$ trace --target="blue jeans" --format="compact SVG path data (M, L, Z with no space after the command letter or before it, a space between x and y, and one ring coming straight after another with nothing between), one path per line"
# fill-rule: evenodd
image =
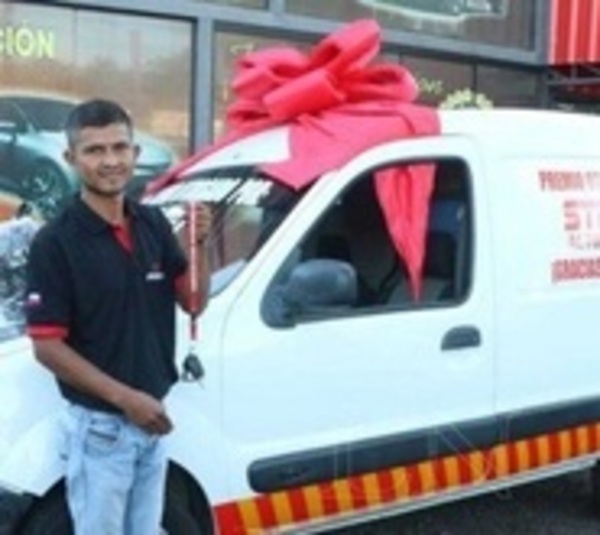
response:
M87 409L72 404L67 410L65 443L67 495L67 500L74 527L75 535L158 535L160 531L167 463L163 443L158 436L150 435L121 416Z

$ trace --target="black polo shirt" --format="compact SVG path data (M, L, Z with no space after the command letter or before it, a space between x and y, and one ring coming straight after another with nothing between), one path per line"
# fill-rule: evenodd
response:
M28 325L32 328L45 326L64 327L68 345L99 368L116 379L161 399L177 377L174 360L175 312L175 279L186 270L186 261L168 222L158 208L126 201L132 251L126 250L115 235L113 228L78 197L64 212L41 229L32 242L28 263L26 308ZM115 407L85 394L59 381L60 390L68 400L95 409L116 411Z

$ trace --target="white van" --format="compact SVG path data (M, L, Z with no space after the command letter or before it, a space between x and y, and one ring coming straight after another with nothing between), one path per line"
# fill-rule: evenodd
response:
M211 301L201 320L200 360L204 373L183 372L189 320L181 313L178 350L183 376L166 399L176 430L168 437L171 460L164 527L167 533L185 535L315 532L428 506L596 465L600 451L600 119L555 112L503 110L440 110L441 135L395 141L371 148L298 193L261 174L258 165L287 158L287 127L281 127L240 140L213 152L188 171L185 179L162 190L148 201L162 205L175 222L181 213L181 201L200 199L215 204ZM70 531L63 495L58 423L61 402L51 375L34 362L29 341L7 328L0 350L0 486L5 488L0 505L6 519L21 517L19 534L67 535ZM406 269L393 247L374 192L374 171L416 164L434 164L436 184L431 198L421 299L415 299L407 283Z

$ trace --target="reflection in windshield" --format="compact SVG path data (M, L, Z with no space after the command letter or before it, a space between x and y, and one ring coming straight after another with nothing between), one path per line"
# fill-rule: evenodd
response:
M252 167L240 167L207 171L189 178L184 182L175 184L158 193L150 202L161 206L175 227L182 221L185 203L192 201L201 201L211 206L213 213L213 226L209 242L209 255L211 270L211 294L217 293L233 280L241 271L249 260L274 232L299 199L301 194L269 178Z

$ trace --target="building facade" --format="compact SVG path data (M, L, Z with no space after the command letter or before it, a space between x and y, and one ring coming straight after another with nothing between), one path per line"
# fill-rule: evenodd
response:
M79 100L96 94L121 100L131 111L141 129L168 143L179 159L211 139L222 130L223 113L231 97L228 83L237 57L247 51L275 44L293 45L305 50L343 22L368 17L377 19L384 29L384 60L404 62L418 78L423 103L448 106L472 105L545 106L544 73L547 54L549 9L546 0L268 0L131 0L125 3L118 0L0 2L0 91Z
M77 190L78 181L64 161L64 120L77 101L95 96L119 100L133 115L141 153L135 173L134 190L138 194L146 183L223 132L225 111L232 100L230 83L237 59L247 52L274 45L293 46L304 52L344 23L362 18L376 18L383 30L380 60L405 63L419 81L421 102L436 106L499 106L540 107L550 105L547 80L551 7L547 0L127 0L0 0L0 232L9 232L19 215L32 212L43 220L52 217L68 197ZM22 276L10 278L5 273L21 273L26 256L20 244L15 250L1 249L0 268L5 283L0 290L0 329L12 329L12 317L22 324L18 302Z
M548 68L548 87L554 101L564 109L600 113L600 3L594 0L553 0L550 18Z

